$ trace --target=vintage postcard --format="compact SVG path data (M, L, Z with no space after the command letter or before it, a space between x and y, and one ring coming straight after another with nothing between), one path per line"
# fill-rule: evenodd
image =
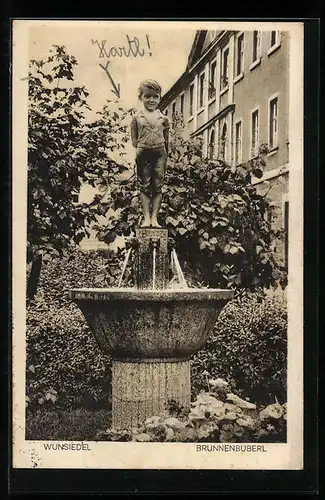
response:
M12 107L13 377L13 467L48 469L206 469L303 470L303 73L304 43L303 23L293 22L14 20L12 27Z

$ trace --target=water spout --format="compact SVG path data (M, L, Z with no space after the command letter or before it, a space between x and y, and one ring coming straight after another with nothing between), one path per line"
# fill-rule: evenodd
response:
M127 252L123 265L121 274L119 280L118 285L118 289L121 286L123 278L126 268L131 252L131 247Z
M187 288L187 284L182 270L175 250L173 248L171 255L173 267L175 268L178 276L179 283L182 287L183 288Z

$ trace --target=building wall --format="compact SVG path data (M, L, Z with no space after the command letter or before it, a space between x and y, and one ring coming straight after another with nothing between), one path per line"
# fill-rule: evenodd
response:
M180 112L180 95L184 92L184 111L183 115L185 126L184 134L186 138L193 133L214 117L230 104L235 103L235 112L232 119L231 130L238 119L242 119L242 158L244 162L250 159L251 125L251 111L258 106L260 124L259 131L260 143L268 143L269 113L269 99L277 94L278 100L278 148L270 153L267 162L267 169L273 169L288 162L288 110L289 44L289 32L281 32L279 37L280 43L276 50L270 51L270 43L271 31L260 33L260 59L258 64L252 65L252 54L253 32L244 32L244 56L243 75L238 79L235 74L236 56L236 41L239 33L230 33L224 36L219 46L214 46L205 59L198 63L192 70L185 87L179 88L178 92L167 105L168 116L172 116L173 103L175 103L175 110ZM212 101L208 99L209 71L210 63L216 60L216 76L215 80L216 96ZM224 88L220 80L221 76L223 52L225 48L229 48L228 63L228 85ZM199 108L199 75L205 71L204 104L204 109ZM193 119L190 115L190 83L194 84L194 108Z
M245 48L244 55L244 68L243 77L234 83L235 121L242 119L243 144L242 155L243 162L250 160L251 113L253 109L258 108L259 112L260 126L259 131L260 143L268 143L269 113L269 97L278 95L278 148L270 153L267 158L267 169L273 169L289 162L288 151L288 109L289 101L288 88L289 66L288 33L282 32L280 38L280 47L269 54L270 42L270 32L261 32L261 54L260 63L252 68L252 40L253 32L244 32L244 39Z
M213 101L209 103L208 108L208 119L210 120L215 114L215 98Z
M235 124L240 119L242 123L242 162L247 162L251 157L251 112L258 107L259 113L259 143L269 143L269 98L278 98L277 126L277 147L267 154L265 173L262 180L252 180L260 193L266 194L267 198L274 203L276 216L273 223L275 228L285 228L285 205L288 201L289 139L288 117L289 113L289 32L279 32L275 45L271 49L271 31L259 32L258 60L252 65L253 42L254 32L223 32L219 41L209 49L212 39L209 33L203 46L202 59L189 68L189 74L185 84L178 89L173 89L173 100L167 104L168 113L171 118L172 103L176 101L176 111L180 110L180 94L185 91L184 110L184 136L197 135L203 137L203 153L208 154L212 129L215 133L214 154L216 158L220 153L220 139L224 124L227 124L226 161L235 164ZM216 74L215 81L216 95L214 100L208 98L209 70L212 61L216 61ZM242 75L237 76L237 37L244 35ZM198 101L199 95L199 75L205 70L204 109L199 109ZM223 53L228 47L228 83L226 87L222 84ZM191 118L189 111L189 85L194 82L194 112ZM284 244L276 241L275 254L280 261L284 261ZM234 108L228 106L234 104Z
M228 104L229 102L229 90L226 90L221 93L219 98L220 100L220 110L224 109Z

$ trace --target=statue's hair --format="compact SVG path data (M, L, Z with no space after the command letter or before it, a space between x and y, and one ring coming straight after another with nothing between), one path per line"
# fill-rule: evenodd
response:
M139 85L138 92L138 96L140 99L145 89L149 89L154 91L161 95L162 90L160 84L155 80L149 79L144 81Z

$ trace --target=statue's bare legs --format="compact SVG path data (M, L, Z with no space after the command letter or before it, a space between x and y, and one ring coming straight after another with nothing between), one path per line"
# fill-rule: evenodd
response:
M150 227L151 223L150 214L150 197L148 197L145 193L141 193L140 195L142 207L143 216L143 220L141 226L142 227Z
M162 199L162 195L161 193L157 193L153 198L152 203L152 207L151 226L154 227L159 228L161 227L158 222L157 218L160 208Z

